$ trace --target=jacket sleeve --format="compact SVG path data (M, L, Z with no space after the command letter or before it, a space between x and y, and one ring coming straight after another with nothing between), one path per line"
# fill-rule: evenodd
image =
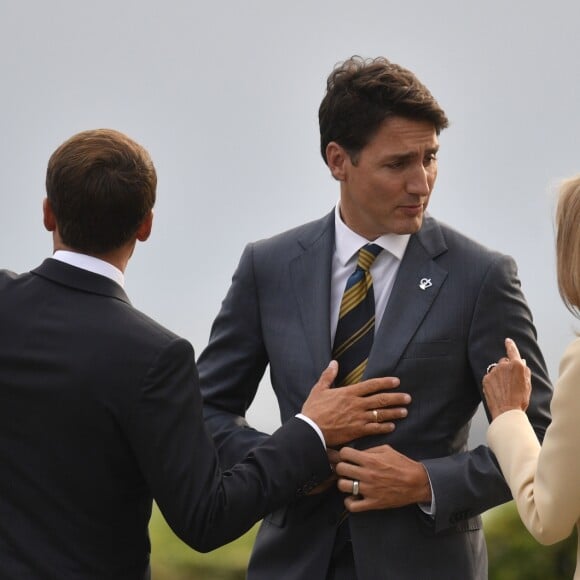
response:
M552 423L548 428L541 448L526 414L516 410L503 413L492 422L487 433L488 443L495 453L514 497L521 519L532 535L543 544L552 544L569 536L580 515L580 463L578 449L580 438L580 339L576 339L567 350L560 364L560 377L556 385L551 407L552 413Z
M254 398L268 362L268 357L263 343L258 301L258 296L253 267L253 245L247 245L232 279L232 283L212 327L209 343L198 359L198 365L206 423L216 444L222 466L228 467L234 464L257 444L268 437L248 426L245 416Z
M528 411L529 418L538 439L542 440L550 420L549 407L552 391L544 360L537 343L537 337L531 314L521 290L515 263L510 257L498 255L489 268L478 293L467 339L467 353L474 380L479 389L480 397L484 401L481 382L488 365L505 355L504 342L506 336L514 339L532 372L533 391ZM492 452L487 446L481 445L474 449L450 456L427 460L423 462L429 474L436 503L435 528L440 531L461 520L474 516L511 499L510 492Z
M200 551L211 550L238 537L268 513L309 490L331 474L326 452L318 436L311 427L299 419L292 419L230 469L222 472L212 440L205 426L202 414L202 404L193 350L187 341L177 338L167 344L147 373L132 405L127 427L127 434L144 477L162 513L176 534L189 545Z

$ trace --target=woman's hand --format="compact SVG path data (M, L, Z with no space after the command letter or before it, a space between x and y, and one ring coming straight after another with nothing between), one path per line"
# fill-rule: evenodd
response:
M521 356L514 341L509 338L505 340L506 356L498 361L483 378L483 390L492 419L509 410L518 409L525 411L528 406L531 393L531 373Z

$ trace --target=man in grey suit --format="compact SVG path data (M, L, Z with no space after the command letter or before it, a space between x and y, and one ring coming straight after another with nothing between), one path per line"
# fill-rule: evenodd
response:
M215 449L203 422L197 374L192 346L133 307L123 289L124 272L137 242L147 240L151 231L157 179L151 158L141 146L115 130L84 131L63 143L49 159L43 222L52 235L55 253L32 271L20 275L0 269L0 578L12 579L139 580L149 577L149 542L147 527L154 497L172 529L191 547L208 551L237 537L268 512L305 492L332 474L324 444L343 442L363 434L391 431L373 420L376 407L398 407L408 395L379 392L399 382L383 377L355 385L343 393L329 389L336 372L329 364L300 412L229 471L221 473Z
M426 87L411 72L382 58L367 61L354 56L333 70L319 112L322 156L340 187L339 204L323 218L246 247L211 332L210 342L198 361L206 418L224 465L230 465L266 436L249 428L243 418L268 364L283 423L297 411L307 392L302 388L316 377L332 353L341 362L342 353L354 344L367 351L352 372L353 377L395 376L413 399L407 417L391 433L359 439L340 450L339 485L323 486L267 516L260 529L249 566L248 580L357 580L486 579L487 558L480 513L511 498L491 451L483 445L469 451L467 444L470 421L482 400L481 380L489 363L498 359L504 337L511 336L521 346L533 376L533 394L528 413L540 439L548 424L551 389L530 313L521 291L513 259L485 248L425 213L437 174L438 134L449 124L446 115ZM343 335L355 268L364 274L372 309L369 322L352 335Z

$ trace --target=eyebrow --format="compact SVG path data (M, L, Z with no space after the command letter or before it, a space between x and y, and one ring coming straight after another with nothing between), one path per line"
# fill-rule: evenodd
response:
M386 157L386 160L391 161L400 161L402 162L409 161L419 156L416 151L412 151L406 153L390 155L391 156ZM425 150L425 154L428 155L437 154L439 150L439 146L434 146L436 147L431 147Z

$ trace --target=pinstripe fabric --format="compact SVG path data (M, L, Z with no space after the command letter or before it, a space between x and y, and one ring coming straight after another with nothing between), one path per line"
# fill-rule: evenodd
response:
M353 384L360 381L365 370L374 335L375 317L375 309L372 279L369 269L382 248L375 244L368 244L359 250L357 265L355 270L348 279L341 303L333 350L333 358L339 362L339 372L334 385L338 386Z

